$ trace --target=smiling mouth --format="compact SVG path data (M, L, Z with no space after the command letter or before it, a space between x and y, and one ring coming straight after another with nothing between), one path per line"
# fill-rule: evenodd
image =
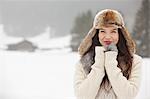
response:
M107 45L109 45L113 42L109 41L104 41L104 43Z

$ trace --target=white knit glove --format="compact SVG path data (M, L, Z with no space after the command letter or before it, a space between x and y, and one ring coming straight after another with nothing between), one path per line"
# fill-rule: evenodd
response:
M113 43L109 44L111 45L105 46L106 52L109 51L113 51L118 52L117 46Z
M104 54L105 48L101 46L96 46L95 49L95 61L94 66L98 68L104 69Z
M112 43L113 44L111 44L104 48L106 49L105 53L105 67L114 65L114 62L116 67L117 61L118 50L116 45Z

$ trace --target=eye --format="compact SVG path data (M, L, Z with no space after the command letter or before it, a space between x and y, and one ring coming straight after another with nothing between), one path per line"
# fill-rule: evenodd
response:
M117 33L117 31L113 31L110 33Z
M99 30L99 33L105 33L105 31L103 30Z

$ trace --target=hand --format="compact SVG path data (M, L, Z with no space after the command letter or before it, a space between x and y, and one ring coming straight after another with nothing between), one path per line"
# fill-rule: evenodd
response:
M105 67L110 66L112 66L113 63L117 64L117 60L118 50L116 45L112 43L113 44L111 44L104 48L106 49L105 54Z
M109 44L111 45L105 46L106 52L109 51L113 51L118 52L117 46L113 43Z
M100 68L104 68L104 54L105 48L101 46L96 46L95 49L95 63L94 63L96 67Z

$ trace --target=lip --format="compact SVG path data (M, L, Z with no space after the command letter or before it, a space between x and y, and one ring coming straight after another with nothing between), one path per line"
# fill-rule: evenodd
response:
M111 41L105 41L103 42L107 45L109 45L113 42Z

